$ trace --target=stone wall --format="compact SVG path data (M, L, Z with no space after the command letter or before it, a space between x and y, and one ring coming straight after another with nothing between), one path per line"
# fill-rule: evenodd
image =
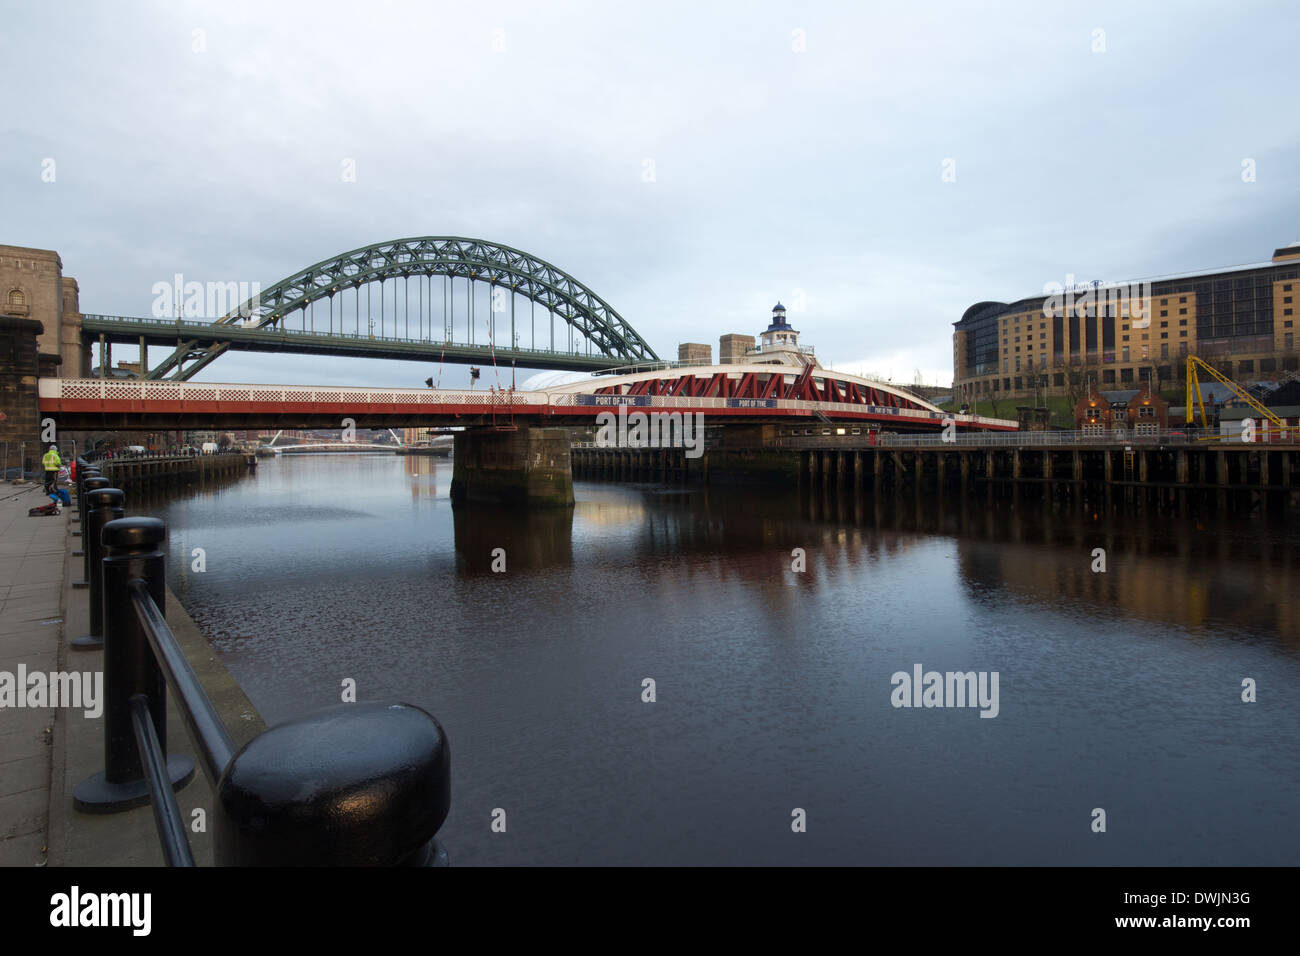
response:
M75 279L63 276L61 259L55 251L0 244L0 316L35 320L43 326L39 339L39 352L60 358L58 374L77 377L87 374L89 367L89 348L82 345L79 306L79 289Z
M21 443L26 442L24 468L34 470L40 465L38 379L41 370L38 346L44 332L42 323L33 319L0 315L0 413L4 416L0 423L0 455L7 441L9 455L7 467L18 468Z

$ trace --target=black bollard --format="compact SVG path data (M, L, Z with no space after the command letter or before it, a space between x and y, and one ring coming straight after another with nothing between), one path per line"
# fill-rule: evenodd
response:
M85 483L89 478L102 476L99 468L93 464L78 468L76 483L78 499L78 519L84 526L85 516Z
M98 488L87 493L86 548L88 553L90 618L89 632L70 641L70 649L81 651L102 649L103 645L103 566L104 548L101 538L103 528L110 521L124 517L124 494L121 490L112 488Z
M91 491L111 486L109 480L96 474L88 477L81 489L79 507L81 512L82 528L86 527L88 508L88 497ZM83 557L83 581L73 583L73 588L84 588L89 586L89 554L83 537L82 548L74 551L72 555Z
M435 836L450 808L449 748L441 725L419 706L396 702L343 704L279 724L248 742L231 760L219 782L213 824L214 862L224 866L446 866L447 854Z
M79 457L74 461L75 475L72 483L77 495L77 503L72 516L72 521L81 524L84 528L84 516L81 499L81 485L83 472L89 466L85 459ZM82 533L81 529L71 531L72 536L80 537Z
M166 536L163 521L148 516L113 519L102 528L102 542L107 551L103 564L104 683L106 699L103 717L105 724L105 770L82 781L74 790L74 808L87 813L115 813L149 803L149 792L133 728L131 697L144 695L161 750L166 754L166 684L134 606L129 584L141 578L159 611L165 610L165 558L159 546ZM183 755L168 755L165 762L173 789L178 790L194 778L194 761Z

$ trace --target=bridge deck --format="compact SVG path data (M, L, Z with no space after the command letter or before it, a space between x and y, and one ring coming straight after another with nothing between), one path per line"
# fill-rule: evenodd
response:
M194 383L144 380L44 379L39 383L40 413L54 416L63 427L153 428L199 427L265 427L295 423L308 427L337 427L342 418L351 418L361 427L444 424L466 425L490 424L503 418L541 424L572 425L591 424L597 415L617 411L701 413L713 423L812 420L879 422L894 430L939 430L947 417L960 429L1016 430L1016 422L972 416L951 416L929 410L794 399L645 395L629 396L560 391L394 389Z

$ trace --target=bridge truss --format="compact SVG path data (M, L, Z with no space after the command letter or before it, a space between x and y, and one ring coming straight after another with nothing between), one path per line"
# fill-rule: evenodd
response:
M156 366L141 370L145 379L188 380L226 351L238 349L489 364L515 362L529 368L592 370L659 360L644 338L601 297L571 275L524 251L484 240L456 237L420 237L390 241L351 250L303 269L214 318L194 322L194 310L186 300L175 320L93 315L83 316L83 333L106 341L173 345L175 350Z

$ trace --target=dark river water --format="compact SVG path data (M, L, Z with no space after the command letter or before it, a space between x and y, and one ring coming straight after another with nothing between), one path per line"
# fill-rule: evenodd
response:
M355 679L360 700L396 698L424 707L441 721L452 745L452 809L441 834L454 864L1295 864L1300 851L1300 545L1297 529L1263 517L1202 520L1129 516L919 497L801 496L794 492L579 483L573 512L520 514L451 509L447 460L356 455L265 459L254 477L153 505L170 526L169 582L269 724L340 701L342 680ZM893 674L940 671L997 673L996 717L991 706L899 707ZM206 550L206 572L189 570L194 547ZM506 571L492 571L492 549L505 549ZM1095 548L1105 548L1106 572L1093 572ZM1246 678L1255 682L1257 703L1242 702ZM496 809L505 810L505 833L490 828ZM1093 832L1095 809L1105 810L1105 832ZM655 702L642 701L645 679L654 680ZM791 570L802 548L807 570Z

